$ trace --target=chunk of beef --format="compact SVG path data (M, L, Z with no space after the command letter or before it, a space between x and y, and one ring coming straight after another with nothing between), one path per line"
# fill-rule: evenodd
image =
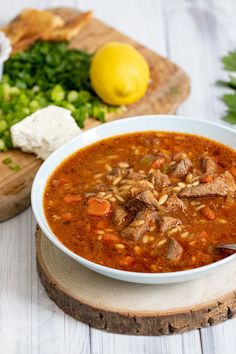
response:
M167 251L166 258L171 261L177 261L182 257L183 253L183 248L179 242L175 239L174 238L170 238L170 239Z
M164 216L161 221L161 232L163 233L177 226L177 225L181 225L182 223L183 222L179 219L167 216Z
M173 160L177 162L179 162L188 156L187 155L185 152L178 152L179 153L175 153L173 156Z
M155 222L158 218L158 215L156 211L152 211L148 209L139 212L136 216L132 223L122 231L121 235L125 238L132 240L137 240L146 232L150 229L151 223L151 222Z
M126 206L127 210L133 213L136 213L146 208L152 209L153 210L158 209L159 205L159 204L154 195L150 190L146 190L138 194L133 198L129 200L126 204Z
M170 181L168 175L167 175L163 173L159 171L161 170L155 170L157 171L153 171L150 176L151 181L157 191L160 191L161 189L170 185Z
M187 157L186 157L183 159L175 165L174 166L172 170L172 175L175 177L183 177L188 174L188 173L192 166L192 164L191 160Z
M232 175L227 171L222 174L215 177L212 182L204 183L197 185L199 186L194 186L183 189L179 194L179 197L183 198L194 197L198 197L219 196L226 196L228 192L234 193L236 189L236 187L234 179Z
M142 180L146 177L144 173L135 172L132 170L130 170L127 176L127 179L133 180L135 181Z
M113 219L114 223L119 226L122 225L122 224L125 220L128 215L128 212L121 206L117 206L115 210L114 209Z
M134 182L131 187L130 191L132 196L134 196L138 194L143 191L148 190L153 190L154 188L148 180L142 179L143 180L134 181Z
M214 174L216 173L217 169L217 165L215 161L211 158L208 156L203 156L201 159L201 165L204 173L213 175Z
M178 198L175 194L172 194L168 199L164 207L164 211L167 212L174 212L180 210L184 211L186 208L186 207L183 201Z
M202 175L202 171L200 169L194 168L193 168L192 172L193 176L197 177L195 176L201 176Z
M123 169L119 167L114 167L111 172L110 175L114 177L115 179L115 177L119 177L120 176L124 178L125 177L129 174L129 170L127 169Z

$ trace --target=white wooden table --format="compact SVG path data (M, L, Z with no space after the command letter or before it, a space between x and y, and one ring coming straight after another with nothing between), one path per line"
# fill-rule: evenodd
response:
M236 354L236 318L216 326L180 335L157 337L139 337L109 334L92 328L74 320L63 313L47 296L38 279L35 264L35 221L30 209L9 221L0 224L0 354L7 354L111 354L181 354ZM219 58L229 50L236 48L235 40L236 28L235 18L236 0L128 0L83 0L79 1L73 0L1 0L0 5L0 23L6 22L25 7L33 7L42 8L63 5L86 9L93 9L97 17L143 43L163 55L168 57L183 67L191 77L192 87L190 98L179 108L178 113L219 122L225 108L218 97L222 91L215 86L215 80L225 77Z

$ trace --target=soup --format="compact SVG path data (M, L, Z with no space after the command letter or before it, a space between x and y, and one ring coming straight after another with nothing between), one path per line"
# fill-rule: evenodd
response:
M103 140L80 150L70 156L60 164L49 178L44 195L44 209L48 224L53 232L66 247L78 255L91 261L108 267L135 272L170 272L190 269L206 265L226 257L230 252L217 249L216 245L236 242L236 205L235 200L236 152L227 147L206 138L188 134L151 131L147 132L122 135Z

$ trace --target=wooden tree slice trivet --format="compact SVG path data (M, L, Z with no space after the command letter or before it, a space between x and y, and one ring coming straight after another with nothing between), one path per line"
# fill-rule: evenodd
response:
M105 24L97 19L93 18L71 42L71 46L91 52L93 52L101 45L106 42L116 40L129 43L136 47L144 56L148 62L151 70L151 77L152 81L147 92L144 97L135 104L128 107L126 112L108 117L108 121L124 117L147 114L161 114L174 113L181 102L188 96L190 88L190 80L183 70L172 62ZM0 154L0 222L9 219L23 210L30 205L30 191L33 179L42 162L33 155L27 154L15 149ZM51 10L58 14L67 21L78 15L78 11L74 9L62 8ZM16 172L12 171L9 167L1 163L3 159L10 156L13 162L20 165L22 171ZM96 119L87 119L85 125L85 130L100 124Z
M109 332L142 335L160 335L185 332L190 330L217 324L235 316L236 312L236 260L221 269L207 276L196 280L178 284L158 285L146 285L123 282L106 277L85 268L58 249L43 234L38 228L36 235L37 269L42 283L49 297L67 314L98 329L103 329Z

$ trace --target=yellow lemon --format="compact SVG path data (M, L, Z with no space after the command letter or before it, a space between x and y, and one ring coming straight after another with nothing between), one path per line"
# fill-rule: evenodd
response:
M129 105L139 100L146 92L150 78L149 67L142 55L132 46L121 42L112 41L104 45L95 53L90 70L90 76L93 88L98 96L105 102L112 105Z

